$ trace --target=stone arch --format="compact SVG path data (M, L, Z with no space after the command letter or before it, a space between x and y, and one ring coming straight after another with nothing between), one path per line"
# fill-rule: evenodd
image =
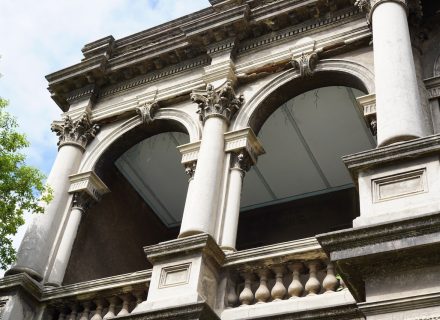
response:
M232 130L236 130L247 127L251 127L257 135L266 119L282 104L292 98L304 92L321 87L330 86L347 86L355 88L368 93L374 93L374 74L366 67L356 62L338 59L328 59L322 61L317 65L313 76L308 78L302 78L296 69L290 69L283 72L258 91L250 98L239 112L232 126Z
M152 123L144 126L139 116L135 116L123 122L117 126L101 140L97 139L89 155L86 155L80 167L79 172L84 172L96 170L103 158L103 155L108 154L113 160L124 151L142 140L159 133L170 131L176 131L188 134L190 142L201 140L201 124L187 113L181 110L173 108L165 108L159 110L156 114Z

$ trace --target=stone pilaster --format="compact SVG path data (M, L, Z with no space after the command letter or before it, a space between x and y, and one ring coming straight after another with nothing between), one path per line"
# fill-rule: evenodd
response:
M160 313L165 314L171 310L184 310L198 304L209 312L205 315L201 314L193 319L218 319L212 311L215 307L217 291L220 280L220 269L224 261L225 257L222 251L211 237L207 233L161 243L144 248L147 258L153 265L153 269L150 287L147 300L136 307L130 316L136 319L142 315Z

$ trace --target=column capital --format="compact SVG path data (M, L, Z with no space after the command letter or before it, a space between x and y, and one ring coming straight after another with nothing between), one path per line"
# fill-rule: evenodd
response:
M227 81L223 86L216 90L212 84L208 84L205 90L194 90L191 94L191 100L198 104L198 113L201 121L204 123L209 117L220 117L229 122L244 103L244 99L243 95L237 96L232 86L231 82Z
M367 13L367 18L370 24L371 24L372 20L372 16L375 9L381 4L388 2L393 2L402 5L405 9L406 11L410 10L408 8L408 0L356 0L354 5L358 7L362 11L366 11Z
M84 151L88 143L91 142L100 130L100 126L91 122L90 116L88 112L83 112L81 116L77 120L73 120L69 115L65 116L63 120L57 122L53 122L51 126L51 130L60 138L57 144L60 148L64 145L73 145L79 148Z
M185 172L188 176L190 181L194 178L195 170L196 172L197 161L191 161L193 162L186 163L185 166Z
M244 176L245 172L249 171L252 165L254 164L248 152L244 149L243 149L237 152L233 152L231 155L231 170L240 170L242 173Z
M73 195L72 205L72 209L78 209L84 213L96 202L87 192L81 191L79 192L75 192Z

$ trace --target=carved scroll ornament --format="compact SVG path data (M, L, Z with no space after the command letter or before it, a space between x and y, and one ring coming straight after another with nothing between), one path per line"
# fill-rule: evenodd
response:
M296 58L294 57L291 62L294 68L299 70L300 76L303 77L312 76L316 67L318 61L318 57L317 53L313 52L309 53L302 53L301 56L300 56Z

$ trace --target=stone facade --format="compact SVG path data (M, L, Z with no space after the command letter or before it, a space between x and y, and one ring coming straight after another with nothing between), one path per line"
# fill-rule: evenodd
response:
M46 76L51 94L64 116L51 127L59 137L59 151L48 180L55 193L44 214L36 217L26 233L14 265L0 281L0 320L83 319L298 319L440 319L440 197L440 45L440 5L430 0L210 0L211 7L117 41L111 36L84 45L82 62ZM264 146L257 135L269 116L288 100L313 89L330 86L343 86L361 90L365 95L353 99L369 136L375 136L378 147L342 157L355 186L354 213L348 229L324 228L320 235L308 224L296 226L308 232L306 239L285 233L282 243L275 234L264 238L267 244L237 251L242 188L248 173L270 146ZM122 154L145 139L166 132L185 132L190 142L178 146L189 181L181 224L165 227L116 169L115 162ZM147 260L141 271L132 255L143 245ZM267 223L283 220L264 215L262 223L253 225L261 232ZM131 219L137 230L133 235L123 227ZM322 212L335 215L338 207L326 207ZM127 214L131 210L143 212L137 216Z

